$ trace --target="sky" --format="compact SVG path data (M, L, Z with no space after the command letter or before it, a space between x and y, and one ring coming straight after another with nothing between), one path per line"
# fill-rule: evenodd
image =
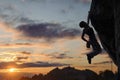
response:
M104 51L92 60L92 64L88 64L86 57L86 54L92 50L93 49L87 49L85 46L85 42L81 40L81 35L82 31L79 27L79 22L84 20L85 21L86 21L90 5L91 0L0 0L0 72L13 72L9 69L14 68L15 73L16 72L42 73L45 74L51 70L56 67L61 67L70 66L74 67L78 69L90 69L96 71L96 72L101 71L106 69L110 69L111 71L111 60L105 51ZM115 70L115 65L113 65L113 70Z

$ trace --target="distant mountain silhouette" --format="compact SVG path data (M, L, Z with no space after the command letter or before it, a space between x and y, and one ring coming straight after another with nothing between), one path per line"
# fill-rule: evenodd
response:
M114 80L115 76L113 72L108 70L101 72L98 76L98 74L92 71L87 69L85 70L79 70L72 67L66 67L62 69L56 68L51 71L47 74L46 75L38 74L40 75L35 75L31 78L25 77L23 77L19 80L109 80L107 79L111 80Z
M86 79L92 80L96 80L96 79L98 76L96 73L90 70L78 70L72 67L66 67L62 69L56 68L51 71L46 75L46 79L44 80L88 80Z

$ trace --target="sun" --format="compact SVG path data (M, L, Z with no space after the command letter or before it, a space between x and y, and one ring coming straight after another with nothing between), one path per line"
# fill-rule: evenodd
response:
M15 68L11 68L10 67L9 72L15 72L17 70Z

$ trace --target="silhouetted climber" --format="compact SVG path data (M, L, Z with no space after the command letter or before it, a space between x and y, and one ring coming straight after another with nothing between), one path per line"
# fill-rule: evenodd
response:
M85 29L83 29L82 37L81 38L87 43L86 46L88 48L90 48L90 44L92 46L93 50L93 51L88 54L87 55L88 63L91 64L91 59L98 54L101 53L102 50L95 36L93 29L90 27L89 26L86 22L82 21L79 23L79 25L80 27ZM88 41L85 37L85 34L89 36L89 40Z

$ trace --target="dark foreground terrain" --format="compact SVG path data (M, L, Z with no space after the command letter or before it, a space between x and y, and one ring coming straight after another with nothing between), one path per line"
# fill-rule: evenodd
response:
M47 74L45 75L41 74L32 76L31 78L29 77L22 77L18 80L115 80L116 74L112 73L114 72L108 70L102 71L98 74L90 70L85 69L87 70L78 70L72 67L66 67L62 69L56 68L51 71Z

